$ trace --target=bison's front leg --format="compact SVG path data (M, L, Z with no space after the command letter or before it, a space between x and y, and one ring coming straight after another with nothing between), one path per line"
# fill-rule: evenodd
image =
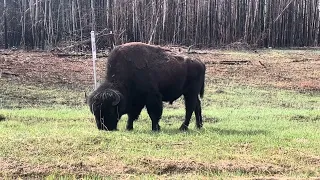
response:
M129 131L133 130L133 121L139 117L137 116L136 116L128 114L128 119L126 129Z
M152 121L152 130L154 131L158 131L160 130L159 121L161 118L163 110L162 98L160 94L151 94L147 96L147 101L146 105L148 114Z
M133 104L135 105L133 106L131 111L128 114L128 119L126 129L130 131L131 130L133 130L133 122L137 119L138 119L139 116L144 106L144 104L140 101L142 103L137 104Z

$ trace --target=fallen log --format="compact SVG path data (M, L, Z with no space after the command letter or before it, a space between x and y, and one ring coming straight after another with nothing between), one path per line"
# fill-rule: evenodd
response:
M2 75L11 76L20 76L18 74L14 73L1 71L0 73L0 77L4 76Z
M231 65L235 65L248 64L252 64L252 62L247 60L241 60L237 61L231 60L233 61L208 61L204 63L207 64L216 64Z
M12 55L14 53L10 52L6 52L0 51L0 55Z
M195 51L191 51L187 53L190 54L209 54L206 52L199 52Z
M54 55L58 57L91 57L92 55L93 54L81 53L70 53L64 52L62 53L51 53ZM108 54L98 53L96 56L97 58L108 57Z
M234 65L247 64L251 63L251 61L245 60L242 60L238 61L220 61L219 64Z

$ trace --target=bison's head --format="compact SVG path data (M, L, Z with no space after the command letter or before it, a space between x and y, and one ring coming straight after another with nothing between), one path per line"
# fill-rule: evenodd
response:
M89 96L87 100L91 112L95 117L96 123L99 130L105 130L110 131L117 130L118 119L119 120L121 116L122 106L123 108L121 101L120 103L122 95L118 91L108 88L106 89L102 87L104 86L101 86Z

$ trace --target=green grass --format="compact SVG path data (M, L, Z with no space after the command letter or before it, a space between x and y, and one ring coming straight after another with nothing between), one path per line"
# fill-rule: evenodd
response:
M47 177L47 179L72 179L81 177L89 179L99 179L104 177L142 179L169 178L184 179L246 177L291 177L302 178L320 176L320 97L318 93L304 94L293 91L274 89L262 89L237 85L225 87L217 86L208 86L203 102L204 129L196 130L194 116L187 132L180 132L178 129L184 117L183 101L179 99L173 106L166 105L160 125L162 129L158 134L151 131L151 121L144 109L138 121L134 123L134 131L130 132L125 130L126 116L119 122L119 131L113 132L98 131L93 121L93 117L81 100L81 91L74 92L66 89L46 89L41 86L41 91L37 91L38 87L32 86L28 87L38 99L43 100L49 99L49 103L32 105L20 104L17 108L13 108L17 101L5 101L0 112L7 119L0 122L0 163L10 163L14 168L0 165L0 176L9 177L15 176L30 177ZM19 97L33 96L26 91L15 91L22 88L18 85L11 85L8 95ZM50 97L63 100L59 102L52 103Z

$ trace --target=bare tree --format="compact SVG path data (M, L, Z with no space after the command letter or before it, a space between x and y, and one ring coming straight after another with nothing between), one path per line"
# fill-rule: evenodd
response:
M91 0L91 30L94 31L95 31L96 27L95 29L96 24L95 15L94 0Z
M118 44L130 41L139 41L160 44L171 43L175 44L214 47L223 46L240 40L249 44L254 44L262 47L313 46L318 46L320 42L320 0L199 0L94 0L13 0L9 1L5 0L0 5L0 9L3 9L2 27L0 31L1 35L0 42L6 46L19 46L35 48L50 48L58 45L73 44L80 42L86 42L90 37L90 31L94 30L101 35L96 41L102 45L106 43L107 39L115 37Z
M4 39L5 49L9 48L8 47L8 35L7 30L8 32L7 19L7 7L6 0L4 0Z

